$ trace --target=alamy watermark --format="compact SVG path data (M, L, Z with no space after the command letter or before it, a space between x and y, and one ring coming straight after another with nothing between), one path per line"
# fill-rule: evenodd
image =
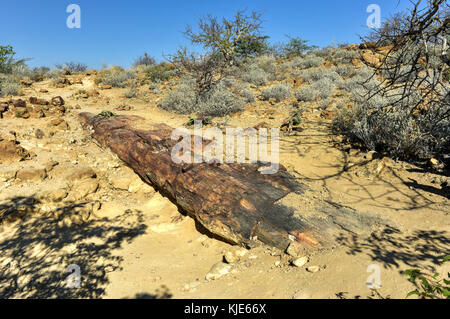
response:
M77 28L81 28L81 9L79 5L75 4L71 4L67 6L66 11L66 12L71 14L67 17L66 23L67 27L71 29Z
M66 279L66 288L72 289L76 289L81 287L81 271L80 266L75 264L72 264L67 267L67 273L71 273L70 274Z
M201 121L194 121L194 135L187 128L178 128L173 131L171 137L173 141L178 141L171 151L171 157L173 161L178 164L184 163L188 164L199 163L260 163L267 164L267 166L262 166L259 170L261 174L275 174L279 168L279 128L274 128L270 129L270 136L268 128L262 128L258 129L252 128L227 128L225 135L221 129L215 127L207 129L203 131Z
M367 22L367 26L371 29L380 28L381 26L381 8L379 5L375 4L371 4L366 8L367 13L371 13L367 19L366 24Z
M371 289L380 289L381 287L381 267L376 264L372 264L367 267L366 272L371 273L367 278L366 281L366 285Z

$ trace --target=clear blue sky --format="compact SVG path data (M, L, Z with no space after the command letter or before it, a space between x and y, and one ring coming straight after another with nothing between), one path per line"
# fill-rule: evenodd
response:
M140 1L130 0L68 0L0 0L0 45L10 44L14 47L18 58L33 58L27 63L31 66L51 66L69 61L83 62L94 68L99 68L101 64L130 66L134 59L145 51L162 61L162 53L171 54L181 45L188 45L181 32L187 24L195 25L199 18L207 13L219 16L232 16L237 9L259 10L263 12L265 34L269 35L271 43L285 40L285 35L296 36L309 40L311 44L325 46L334 42L358 42L358 34L363 34L367 31L366 22L368 15L366 9L369 4L376 3L381 7L382 17L386 17L407 5L408 1L402 0L398 6L397 0L231 0L224 1L208 0L145 0ZM81 29L69 29L66 25L67 16L66 9L70 3L78 4L81 8Z

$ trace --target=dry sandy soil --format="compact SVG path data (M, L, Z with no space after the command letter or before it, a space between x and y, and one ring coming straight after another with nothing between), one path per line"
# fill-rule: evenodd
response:
M82 128L77 113L109 110L117 114L140 115L152 123L165 123L173 127L179 127L188 121L188 116L172 114L156 107L161 94L154 94L146 85L140 88L139 98L128 99L123 96L125 89L102 90L95 85L91 76L73 76L68 79L81 78L81 83L55 89L48 81L36 83L22 91L24 101L33 96L48 100L57 95L65 100L66 114L26 119L11 116L0 119L0 136L5 140L14 140L31 154L23 160L2 157L0 171L0 298L42 297L91 298L391 298L403 298L414 287L401 272L415 266L430 271L449 271L440 262L450 250L450 205L448 189L439 186L446 178L440 173L389 158L372 159L342 143L341 137L332 135L327 114L312 106L306 105L301 132L281 135L281 162L293 176L309 187L301 202L285 198L300 214L308 212L310 201L332 201L361 211L381 215L387 223L366 236L351 236L347 233L336 238L335 247L314 251L304 267L291 266L292 257L273 248L262 246L249 250L231 246L201 233L192 219L181 215L175 205L144 183L111 152L98 146ZM294 109L290 100L273 105L259 100L242 112L227 118L217 118L212 121L231 127L251 127L263 121L270 127L279 127ZM236 261L228 266L222 265L226 274L214 280L205 279L213 266L221 261L226 252L233 253ZM81 288L67 288L68 265L77 264L81 272ZM366 281L372 272L368 267L373 264L379 265L381 286L377 291L367 288ZM74 94L82 89L89 91L96 90L99 94L86 97ZM310 272L305 269L310 266L320 266L320 272ZM116 111L118 105L131 106L127 111Z

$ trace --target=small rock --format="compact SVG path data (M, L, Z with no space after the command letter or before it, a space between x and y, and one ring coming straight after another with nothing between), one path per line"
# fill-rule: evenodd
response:
M381 158L381 156L378 152L374 151L371 151L367 153L364 157L365 159L370 161Z
M46 100L35 97L30 97L29 100L30 103L36 105L47 105L50 103Z
M226 263L227 262L229 264L233 264L237 262L238 260L237 256L231 251L226 251L223 257Z
M299 257L303 255L305 251L304 247L301 246L301 245L294 241L290 243L285 252L289 255L293 257Z
M309 258L306 256L298 258L297 258L292 261L292 264L297 267L303 267L307 262L308 264Z
M41 168L24 168L26 169L22 169L17 172L17 178L21 180L22 181L37 181L35 182L43 181L47 176L45 169Z
M232 270L232 266L226 263L220 262L213 265L213 266L208 273L205 278L208 281L215 280L220 278L223 276L228 274Z
M45 169L47 173L48 173L53 170L54 167L60 164L58 163L60 162L54 161L53 160L48 162L45 165Z
M53 97L51 100L51 104L54 106L63 106L65 103L64 99L60 96L56 96L58 97Z
M54 190L51 190L44 192L39 195L38 194L38 199L39 199L44 202L50 202L54 203L56 202L60 202L65 198L66 198L68 193L63 189L58 189Z
M14 107L20 107L25 108L26 106L26 102L24 100L20 99L16 100L15 99L12 103Z
M306 268L307 271L311 273L315 273L319 271L320 271L320 267L318 266L310 266Z
M17 172L18 171L13 170L9 170L7 171L0 171L0 182L7 182L12 180L15 179Z
M115 177L110 178L110 182L113 188L116 189L122 190L126 190L128 191L130 186L130 182L129 178L123 177L119 177L113 176Z
M430 166L435 169L439 170L444 168L444 164L435 158L431 158L429 161Z
M44 132L40 129L39 128L35 130L35 137L38 139L42 139L44 136L45 138L45 136Z
M247 253L248 252L245 248L241 248L241 249L236 250L235 255L239 257L244 257Z
M114 267L110 266L107 266L104 268L105 272L109 273L114 271Z
M185 284L184 287L185 290L192 290L196 288L202 284L199 280L195 280Z
M80 166L81 167L75 167L71 169L68 169L68 171L66 174L66 179L70 181L82 180L85 179L96 178L96 174L94 170L92 168L88 167L84 167Z
M98 189L99 185L97 181L94 179L89 179L85 180L77 181L72 187L72 189L69 197L70 197L71 200L80 200L84 198L88 195L95 193Z

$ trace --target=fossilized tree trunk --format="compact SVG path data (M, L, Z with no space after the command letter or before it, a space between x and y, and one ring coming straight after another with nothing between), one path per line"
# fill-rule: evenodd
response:
M80 113L85 129L92 129L92 137L104 147L108 147L146 182L157 188L161 193L169 198L184 212L193 218L211 233L231 243L249 245L256 240L284 250L292 243L309 248L320 247L323 243L321 235L322 222L294 218L274 203L292 192L302 193L304 186L298 183L281 166L277 174L263 175L258 171L260 164L176 164L171 157L171 150L177 142L171 139L172 128L164 124L153 125L152 130L137 129L142 118L121 116L107 118L87 113Z

